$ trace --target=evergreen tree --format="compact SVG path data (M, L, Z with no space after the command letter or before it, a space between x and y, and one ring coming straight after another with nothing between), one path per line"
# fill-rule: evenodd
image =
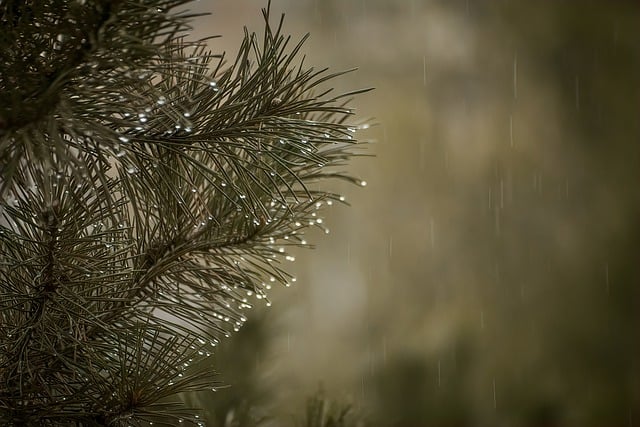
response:
M338 75L306 67L298 57L303 41L294 45L282 32L282 18L274 29L269 23L269 9L263 10L266 24L263 38L246 31L236 59L230 62L206 49L206 40L190 41L185 36L194 14L184 10L189 0L1 0L0 5L0 265L0 420L3 425L185 425L178 422L202 424L192 411L170 401L177 393L216 388L215 376L201 360L213 352L217 343L241 326L254 298L268 302L266 292L275 283L287 285L294 279L280 266L289 246L308 246L302 235L311 226L323 227L316 211L339 200L338 196L315 185L331 177L361 183L337 168L358 152L348 100L362 90L336 96L321 86Z

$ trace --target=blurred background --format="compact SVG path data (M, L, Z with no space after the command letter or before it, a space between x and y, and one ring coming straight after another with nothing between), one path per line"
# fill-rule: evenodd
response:
M292 288L272 292L272 308L257 307L245 329L222 345L214 363L228 387L196 398L217 426L264 425L304 425L307 402L319 389L338 405L351 405L355 426L640 426L640 42L640 5L637 1L393 0L272 0L272 20L286 12L285 29L296 40L309 31L306 64L335 71L356 67L360 69L333 82L338 92L372 86L377 89L354 100L358 117L375 125L359 132L359 139L375 141L368 151L376 157L356 159L351 170L369 183L366 188L336 185L353 207L333 206L324 219L332 233L308 236L317 249L296 252L297 261L290 267L298 279ZM242 27L261 33L263 26L260 10L268 2L253 0L202 0L191 8L213 13L196 21L193 36L223 35L209 44L233 58L243 36Z

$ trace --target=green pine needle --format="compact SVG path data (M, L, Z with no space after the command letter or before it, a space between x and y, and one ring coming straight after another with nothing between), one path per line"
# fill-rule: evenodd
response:
M316 183L332 178L361 182L338 169L360 152L351 118L353 113L344 100L367 90L333 96L323 85L342 74L307 68L299 57L305 38L295 45L282 32L283 20L271 27L269 9L264 10L265 30L262 39L247 31L234 62L207 50L204 41L187 41L184 35L194 14L178 11L189 1L149 0L22 1L8 0L0 3L0 92L0 268L0 420L13 426L38 422L42 425L145 425L148 421L170 425L178 419L199 423L186 409L167 400L178 393L211 388L216 382L212 371L190 369L192 362L209 356L219 341L241 327L254 298L267 301L267 290L275 283L287 284L293 279L280 262L290 257L283 247L306 246L304 230L319 225L317 209L340 199L337 195L317 189Z

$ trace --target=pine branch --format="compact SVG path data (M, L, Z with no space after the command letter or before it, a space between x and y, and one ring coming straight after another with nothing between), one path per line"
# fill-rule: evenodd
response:
M188 29L187 20L197 15L168 13L173 9L189 2L189 0L148 0L142 3L129 0L89 0L82 2L29 0L31 1L8 1L0 4L0 20L2 27L0 34L0 85L3 95L0 99L0 157L4 166L0 174L0 190L6 191L21 163L28 156L47 161L54 167L54 158L74 161L73 148L84 152L90 147L82 146L87 136L96 141L113 139L113 133L106 125L104 114L106 100L113 106L135 100L125 98L126 91L105 91L107 84L134 86L145 73L169 71L164 64L174 62L172 68L180 68L174 57L164 52L164 48L176 35ZM52 138L56 131L38 138L34 134L52 131L54 126L72 137L62 141ZM102 168L107 161L91 164ZM79 166L89 166L80 162Z
M282 18L275 29L270 26L268 9L264 11L265 33L261 41L248 31L233 64L207 50L203 41L187 42L182 34L192 14L170 12L186 0L106 1L88 0L84 3L8 2L0 3L1 45L13 47L2 60L0 119L0 185L5 196L0 206L0 420L20 426L38 421L46 425L115 425L188 419L184 409L165 402L175 393L211 387L215 383L212 371L190 370L185 366L210 354L219 341L241 327L253 297L268 302L267 292L275 282L287 285L294 279L280 263L294 258L284 248L308 245L303 236L308 227L323 227L318 211L341 197L309 186L333 177L361 183L338 169L359 152L346 99L365 90L335 96L320 87L341 74L315 70L295 61L305 39L290 47L290 39L282 34Z

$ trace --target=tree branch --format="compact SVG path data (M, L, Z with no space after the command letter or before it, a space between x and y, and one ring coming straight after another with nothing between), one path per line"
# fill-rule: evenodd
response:
M33 56L36 52L22 52L16 44L12 47L18 50L12 59L16 62L6 64L2 67L14 66L18 63L22 65L22 73L18 75L6 73L6 89L9 93L0 110L0 136L42 119L54 111L60 101L60 92L76 76L78 67L89 59L92 53L98 49L106 27L115 19L117 8L124 0L103 0L93 11L93 20L78 16L68 15L65 23L80 21L86 23L81 29L75 29L76 33L72 39L76 40L80 43L75 49L71 49L69 54L63 53L66 58L61 60L57 64ZM25 5L18 9L13 3L12 13L8 14L15 26L19 25L34 26L38 21L32 22L21 16L29 10L29 6ZM25 55L26 61L19 58L20 54ZM35 71L29 72L33 67L37 67ZM19 37L14 43L20 43ZM31 51L34 46L27 46Z

